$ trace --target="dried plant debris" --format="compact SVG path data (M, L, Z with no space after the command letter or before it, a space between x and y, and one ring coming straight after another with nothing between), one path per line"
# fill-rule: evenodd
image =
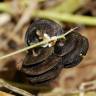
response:
M12 92L19 94L15 96L18 96L20 94L22 96L34 96L32 94L22 89L16 87L6 82L5 80L1 79L0 80L0 87L3 87L10 90L10 91L14 91Z
M67 39L65 40L59 40L56 42L55 40L54 44L52 44L48 43L47 45L43 45L39 47L32 49L28 50L27 54L23 63L22 66L21 70L27 81L35 86L50 86L50 82L52 82L59 74L63 67L64 68L70 68L79 64L83 58L86 54L89 46L87 38L81 35L81 34L77 32L73 32L69 34L65 37ZM45 39L47 39L51 37L52 36L57 36L63 33L64 35L63 27L62 29L61 25L60 25L53 21L49 20L45 20L41 19L34 22L28 29L25 35L25 43L29 46L32 44L36 43ZM44 56L41 55L44 54Z

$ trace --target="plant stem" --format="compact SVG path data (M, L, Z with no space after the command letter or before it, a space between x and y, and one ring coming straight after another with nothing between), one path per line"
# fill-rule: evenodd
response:
M49 11L42 11L38 10L40 11L34 11L32 14L33 17L48 18L47 19L51 18L49 19L55 19L61 21L72 23L81 24L89 25L94 26L96 26L96 17L85 16L77 15L70 14L60 13Z
M0 60L5 59L9 57L20 53L33 48L46 44L55 40L56 41L58 39L65 39L65 36L77 29L79 27L74 27L76 28L71 29L67 32L64 34L58 36L54 36L49 39L39 42L30 46L24 48L12 53L5 55L0 57Z
M1 86L6 88L14 92L24 96L34 96L32 94L24 90L11 85L2 79L0 79L0 84Z
M0 3L0 11L2 12L6 12L11 13L11 8L9 3Z
M85 16L77 15L70 14L66 13L59 13L54 11L50 11L44 10L46 11L38 10L34 10L32 13L32 17L38 17L42 18L53 19L66 22L78 24L82 24L87 25L96 26L96 17ZM4 3L6 4L0 3L0 11L7 12L11 14L15 13L13 11L12 13L12 8L11 8L9 3ZM7 6L9 7L6 7Z
M62 3L55 7L47 9L50 10L52 10L56 12L63 12L68 13L72 13L78 9L79 8L86 3L86 0L64 0Z

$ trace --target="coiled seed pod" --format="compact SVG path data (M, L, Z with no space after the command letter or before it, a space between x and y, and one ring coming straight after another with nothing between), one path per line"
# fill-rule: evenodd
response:
M87 52L89 46L87 38L83 36L80 35L82 34L75 32L70 33L67 37L66 35L66 42L65 40L64 44L61 44L64 46L60 46L59 44L60 44L60 41L58 45L59 46L55 47L55 50L56 54L62 57L62 63L64 66L64 68L68 68L73 67L79 64L83 58L83 56L85 56Z
M66 40L59 40L53 45L49 46L49 44L43 45L39 47L32 49L28 50L28 51L23 62L21 70L24 74L27 81L35 86L40 85L40 86L45 85L43 86L49 85L49 83L57 77L62 69L63 68L69 68L75 66L79 64L83 58L84 54L85 56L87 52L89 46L87 38L83 36L79 33L75 32L72 32L66 36ZM53 36L57 36L65 33L60 25L53 21L49 20L37 20L29 27L25 35L25 42L27 46L31 46L29 45L36 43L45 39L47 39Z
M47 44L48 45L44 45L40 47L29 50L28 51L28 52L25 57L24 61L22 65L22 70L21 68L22 72L26 75L27 82L28 81L32 84L36 85L41 84L48 84L48 82L53 80L53 79L57 77L63 67L62 64L62 58L58 56L55 54L54 53L54 45L50 46ZM47 38L49 38L53 36L57 36L58 35L63 34L63 28L58 24L53 21L49 20L38 20L32 24L29 28L25 35L25 41L27 46L30 46L30 44L33 44L43 40Z
M28 29L25 35L25 42L26 42L26 45L30 46L30 44L33 44L43 40L52 37L52 36L56 36L61 34L63 34L63 30L62 27L58 24L56 22L50 20L38 20L34 22ZM33 61L30 61L33 62L34 64L42 61L45 60L48 56L51 55L53 51L53 47L50 47L50 48L48 46L45 45L45 47L43 46L44 47L34 48L33 50L28 50L31 51L31 52L28 53L31 54L33 57L32 58ZM33 55L37 55L37 57L36 56L33 56ZM32 55L32 53L34 54ZM35 61L34 59L36 59ZM33 51L33 52L32 51ZM32 52L32 53L31 53ZM37 59L38 58L38 59ZM34 62L33 61L34 61ZM31 65L32 65L32 64Z

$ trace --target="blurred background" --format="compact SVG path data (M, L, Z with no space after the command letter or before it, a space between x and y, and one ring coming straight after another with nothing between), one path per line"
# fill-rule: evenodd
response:
M89 41L89 49L87 54L79 65L73 68L65 69L63 69L56 82L54 90L50 92L46 93L38 94L41 96L66 96L63 94L68 93L77 94L73 96L79 96L78 93L79 95L78 89L80 92L80 87L82 90L82 86L84 90L88 90L85 92L86 91L80 93L80 96L96 96L95 89L96 91L96 54L96 5L96 0L0 0L0 56L2 56L20 49L25 47L25 44L24 39L25 33L28 27L32 22L41 18L53 19L54 20L60 23L63 27L65 31L67 31L75 26L79 26L80 27L78 31L83 35L87 37ZM6 80L12 80L16 72L16 67L23 62L24 57L26 52L25 53L21 53L13 56L6 59L0 60L0 78L2 78ZM70 96L72 95L67 95Z

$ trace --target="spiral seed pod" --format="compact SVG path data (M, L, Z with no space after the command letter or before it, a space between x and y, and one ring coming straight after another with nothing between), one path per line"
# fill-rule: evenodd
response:
M51 81L55 79L58 75L63 67L62 64L62 58L58 56L55 54L54 53L54 46L52 45L51 47L47 45L44 45L40 47L28 50L28 53L27 53L23 62L21 71L23 72L25 76L27 81L32 84L37 85L41 85L41 84L45 85L49 83ZM31 46L30 45L41 41L47 38L48 38L62 34L63 34L63 30L61 26L53 21L49 20L38 20L32 24L28 29L28 30L25 35L25 41L27 46ZM45 36L47 35L48 37Z
M55 22L50 20L38 20L34 22L28 29L25 35L25 41L26 45L30 46L30 44L33 44L43 40L49 38L53 36L57 36L58 35L63 34L63 30L61 26ZM52 47L49 48L47 44L47 47L45 44L45 48L40 47L36 48L32 49L34 50L28 50L30 51L29 54L32 54L33 53L32 61L33 59L35 62L31 61L34 63L36 62L37 63L42 61L46 59L48 56L52 54L54 48ZM35 54L36 56L36 60L34 60L35 58Z
M62 58L55 56L57 55L52 55L50 56L44 61L40 63L33 67L34 66L27 67L23 67L23 69L22 69L25 73L27 77L27 81L28 79L30 83L31 81L31 84L36 84L34 85L39 84L45 84L47 80L49 82L50 81L57 77L62 68L61 59Z
M28 50L28 51L23 62L21 70L25 77L28 83L30 83L35 86L40 85L40 86L44 85L45 86L49 85L49 83L53 81L59 74L63 67L64 68L70 68L79 64L83 58L86 54L89 46L87 38L83 36L79 33L75 32L73 32L69 34L65 37L67 39L65 40L57 40L55 44L50 46L48 45L49 43L33 49ZM66 33L62 30L64 29L58 24L57 23L50 20L38 20L32 24L28 29L25 35L25 42L27 46L31 46L30 45L41 41L45 39L47 39L53 36L57 36Z
M55 49L56 54L62 57L62 63L64 66L64 68L70 68L75 66L78 65L86 54L89 46L87 38L83 36L80 35L82 34L75 32L70 33L67 37L66 35L66 42L65 40L64 44L61 44L64 46L60 46L58 43L59 47L58 45Z

